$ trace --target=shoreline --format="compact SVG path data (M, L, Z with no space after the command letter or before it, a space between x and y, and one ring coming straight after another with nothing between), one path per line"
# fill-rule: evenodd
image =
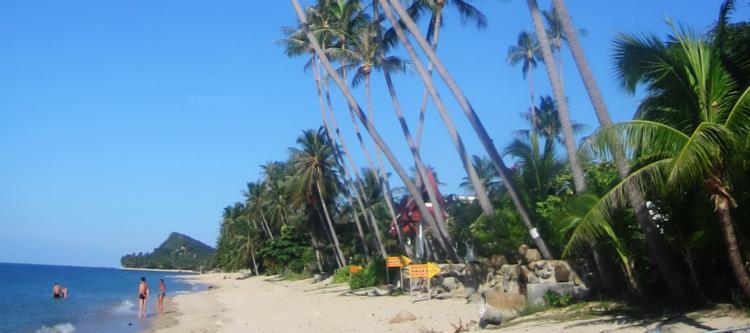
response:
M168 269L164 269L142 268L136 268L120 267L118 268L114 268L116 269L130 271L137 271L156 272L177 273L183 273L200 274L200 272L191 270Z
M321 283L313 284L311 280L291 281L265 276L236 280L239 274L212 273L185 277L184 280L209 286L207 290L167 297L165 315L157 315L151 319L149 327L140 333L217 332L386 332L456 332L458 326L468 327L470 331L478 330L478 316L479 304L469 304L463 299L448 299L413 302L409 296L359 296L351 294L346 284L328 285ZM559 314L559 309L519 318L499 327L501 331L516 333L524 332L537 333L562 332L566 331L588 333L607 331L640 333L657 328L665 332L705 332L705 328L722 329L750 325L750 319L740 311L716 309L687 313L679 318L626 318L620 315L603 315L575 318ZM403 310L413 315L413 320L396 323L388 323ZM496 331L498 326L487 328Z

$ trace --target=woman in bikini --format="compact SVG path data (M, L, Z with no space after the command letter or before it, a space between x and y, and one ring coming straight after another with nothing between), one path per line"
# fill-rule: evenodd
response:
M139 285L139 310L138 317L140 318L141 316L146 317L147 315L147 307L146 309L147 299L149 294L149 290L148 285L145 277L141 277L141 281Z
M159 314L163 314L164 308L164 304L163 304L165 296L166 296L166 289L165 284L163 279L160 279L159 289L158 298L158 308Z

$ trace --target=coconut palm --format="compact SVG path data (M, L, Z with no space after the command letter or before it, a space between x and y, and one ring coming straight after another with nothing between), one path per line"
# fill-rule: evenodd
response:
M562 52L563 42L567 42L567 38L564 33L561 20L554 7L549 10L541 11L547 28L547 34L550 40L550 45L553 54L556 59L556 64L561 84L564 85L564 78L562 59ZM578 33L585 36L587 32L585 29L578 29Z
M343 79L338 74L335 70L320 46L316 38L309 28L302 8L297 0L291 0L298 18L302 24L307 37L310 41L326 72L332 78L343 94L346 99L349 106L354 109L355 113L365 127L375 143L381 150L414 199L420 212L428 222L431 227L435 227L435 220L426 207L416 186L409 178L405 170L398 161L375 128L367 121L367 118ZM453 258L457 258L452 248L441 239L437 239L441 246L448 254L453 253Z
M702 186L707 196L712 200L731 268L738 285L746 297L750 298L750 276L745 268L734 227L731 209L736 205L728 172L748 152L745 144L750 132L750 88L739 88L729 72L723 67L718 50L712 44L689 31L674 29L667 43L652 35L641 37L622 35L616 41L615 59L619 77L627 90L634 93L637 86L644 86L647 94L638 109L635 120L603 127L592 137L591 147L594 152L608 154L623 145L641 164L600 200L592 210L594 215L605 216L609 210L626 200L629 186L645 194L647 190L663 195L678 195L692 186ZM583 228L604 224L603 218L583 220ZM597 232L575 232L572 242L598 233Z
M432 87L431 93L437 105L439 98L435 98L437 93L434 89L431 78L421 65L421 61L416 54L411 43L406 36L400 22L396 19L391 10L395 9L404 25L414 37L420 47L434 65L466 115L502 179L505 184L513 203L540 251L545 258L551 258L552 256L545 242L534 225L528 211L514 186L508 169L505 165L493 142L470 103L457 84L418 29L415 23L401 4L397 1L379 0L382 7L400 41L408 51L424 83L428 88ZM494 215L494 211L487 212L483 204L483 209L488 216ZM479 181L472 180L476 189ZM480 205L483 199L479 190Z
M461 22L465 24L472 21L478 29L484 29L487 25L487 17L478 9L465 0L413 0L407 9L412 19L416 21L425 12L431 13L426 35L430 42L432 48L436 53L439 43L440 31L443 26L443 9L447 6L455 8L458 12L461 18ZM423 92L418 123L416 129L416 140L417 148L421 148L421 142L428 99L429 95L429 91L425 88ZM431 77L434 64L430 63L427 70Z
M541 14L536 0L527 0L528 6L531 14L540 48L540 52L546 68L555 99L557 101L558 113L565 140L564 144L573 177L574 185L577 193L584 193L586 190L586 186L583 169L578 157L576 143L568 108L566 97L556 69L550 45L548 36L543 24Z
M531 106L532 129L536 127L536 116L533 79L530 71L535 68L537 64L539 45L534 35L530 32L526 31L522 31L518 37L517 44L509 47L506 61L512 65L522 64L522 72L524 79L528 79L529 83L529 87Z
M295 200L306 204L320 214L322 210L334 244L335 251L342 265L346 265L346 257L341 249L336 231L328 209L328 200L334 197L338 188L338 181L334 168L335 162L331 147L327 142L322 129L316 130L305 130L296 141L300 148L290 148L291 156L291 167L294 171L290 181L291 192L295 194Z
M334 124L333 129L329 123L323 95L323 86L320 75L318 61L302 29L288 27L283 29L286 37L278 42L285 47L285 53L290 56L310 55L310 59L305 67L312 69L320 106L321 117L328 139L332 146L339 168L343 173L347 191L345 193L350 205L353 209L353 216L363 248L365 259L369 262L369 250L356 208L358 208L369 225L373 223L371 219L372 213L366 205L366 199L361 198L362 192L357 168L350 155L346 142L340 133L333 117ZM330 41L333 37L331 30L326 28L327 17L321 14L319 10L314 8L307 8L307 17L309 22L315 22L316 26L315 30L319 39L325 41ZM360 189L360 195L356 195L357 189L344 159L333 135L334 129L337 134L345 155L349 161L349 166L352 166L354 178ZM379 251L384 254L384 246L378 246ZM356 199L357 207L355 207L353 198ZM332 108L329 98L328 107Z
M629 205L633 208L640 227L644 234L651 255L657 264L663 279L667 284L673 299L683 300L686 296L679 280L674 278L677 274L677 269L673 261L669 257L662 241L646 207L646 202L641 194L635 189L629 189L627 193ZM568 45L590 99L600 125L605 126L611 125L612 121L605 103L579 41L578 36L563 0L553 0L552 3L557 15ZM618 173L621 178L627 177L630 172L628 163L622 148L614 147L613 156ZM530 5L532 1L536 4L536 0L528 0Z
M258 183L250 182L246 183L247 190L243 192L243 196L245 196L246 200L245 204L248 209L248 213L255 219L259 217L264 232L265 232L269 239L274 239L273 233L270 228L263 212L264 207L263 194L263 185Z

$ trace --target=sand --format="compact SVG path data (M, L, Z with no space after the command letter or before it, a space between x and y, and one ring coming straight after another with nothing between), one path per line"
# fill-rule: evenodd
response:
M350 295L346 285L334 285L312 284L311 280L289 282L267 277L254 277L237 281L234 274L206 274L187 277L214 287L206 291L190 294L178 295L167 301L165 314L154 319L152 327L147 332L169 333L198 332L202 333L221 332L431 332L455 332L459 322L475 331L478 318L478 304L468 304L462 299L432 300L413 303L409 296L393 297L389 296L371 297ZM644 321L628 318L604 316L582 320L569 320L539 316L521 318L501 328L499 332L644 332L658 326L662 332L703 332L707 329L715 329L750 325L750 320L738 311L722 311L718 313L704 312L686 315L678 318ZM404 309L415 316L416 320L389 325L390 320Z

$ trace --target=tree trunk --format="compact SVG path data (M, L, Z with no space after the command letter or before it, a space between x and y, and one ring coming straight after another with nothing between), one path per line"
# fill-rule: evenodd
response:
M676 301L681 301L686 298L675 263L670 258L645 206L645 201L641 193L633 187L628 186L626 190L630 206L634 209L639 225L645 236L649 251L651 256L659 268L662 278L666 282L672 296ZM553 5L559 17L570 50L572 54L598 119L601 126L611 126L612 121L597 84L584 54L566 7L562 0L552 0ZM626 178L630 172L628 162L621 147L615 146L612 153L620 178Z
M730 208L734 205L734 201L731 197L723 179L713 176L708 180L708 193L710 193L714 202L716 212L719 218L720 226L729 258L729 263L738 285L746 299L750 299L750 277L744 263L741 252L735 233Z
M370 205L366 198L366 196L362 181L360 177L358 166L352 157L343 136L340 131L333 109L329 91L326 81L325 90L325 95L329 113L331 119L331 123L338 137L345 155L352 169L354 179L360 194L356 197L359 202L365 205L369 215L363 214L369 229L375 232L374 222L375 218ZM376 249L380 250L378 238L375 238L376 243Z
M330 231L337 255L338 255L342 265L341 267L348 265L346 259L341 249L337 235L334 226L332 222L323 196L319 186L316 183L315 187L316 187L320 203L325 216L326 221L330 229Z
M494 216L494 208L493 208L483 184L478 176L471 160L471 156L466 149L460 136L442 100L433 84L432 80L427 72L418 56L408 40L400 26L395 19L389 9L385 9L385 13L393 25L398 36L407 51L424 83L425 87L430 93L443 122L457 151L469 178L477 193L477 197L482 208L485 214L490 217Z
M414 22L398 1L390 1L406 26L434 66L458 101L461 107L478 136L504 183L513 203L541 253L547 259L551 259L552 255L545 242L540 236L538 230L534 227L527 209L520 197L507 168L478 116L456 83L439 60L417 28ZM391 12L391 6L388 0L379 0L401 41L405 48L413 50L409 41L406 37L402 28ZM421 75L427 82L431 81L429 77ZM474 189L482 189L481 184ZM422 64L417 57L416 63Z
M416 130L416 144L417 150L421 150L421 143L424 127L424 123L429 93L429 91L425 88L423 92L418 123ZM433 33L431 43L431 47L436 53L439 40L440 29L442 18L442 5L435 14L435 19L433 20L434 26L432 27L428 27L428 29L432 28ZM433 65L430 61L427 69L429 76L432 77Z
M375 153L378 164L380 175L380 177L376 177L380 183L387 209L391 218L391 222L395 223L396 219L395 212L393 208L392 200L389 189L390 187L384 164L381 157L380 150L376 148ZM370 126L374 127L374 113L372 105L371 90L370 73L365 76L365 86L367 109L370 125ZM386 258L388 255L383 242L381 238L380 229L377 224L377 220L373 219L374 230L376 238L380 247L380 251L383 258Z
M568 110L568 106L565 93L559 80L549 41L536 0L527 0L528 6L532 17L544 62L557 104L559 118L563 132L564 139L564 143L573 177L574 185L577 193L583 193L586 189L586 185L583 170L578 158L576 143Z
M269 235L271 240L275 239L274 238L266 219L262 211L263 210L259 208L259 211L261 216L262 222L267 230L268 230L268 235Z
M386 83L393 105L394 110L401 126L402 131L415 161L417 170L421 179L428 179L427 168L422 161L419 150L412 138L410 132L408 125L401 110L400 103L388 69L384 69L384 74ZM441 212L443 208L437 199L437 194L432 186L426 186L425 188L427 191L430 202L433 206L434 211ZM441 213L440 216L435 215L439 225L444 218ZM450 236L446 231L446 236L451 237ZM452 243L449 238L448 240L451 245ZM443 237L442 235L438 235L438 237Z
M536 112L535 103L534 92L533 77L531 73L531 65L527 70L527 75L526 75L529 81L530 98L531 102L531 108L530 108L532 123L531 128L532 126L532 131L536 131L537 125L537 116Z
M400 178L411 195L414 196L415 202L421 214L427 219L428 223L434 225L435 221L427 209L416 186L411 180L406 172L382 138L377 130L368 123L367 118L351 93L346 83L341 78L328 60L327 56L320 47L315 36L311 33L304 13L300 5L298 0L291 0L298 18L302 24L305 33L313 48L318 55L326 71L334 80L342 92L348 103L355 111L362 124L365 125L368 132L377 146L381 149L397 174ZM443 240L439 239L443 248L450 248Z
M254 249L252 245L253 244L248 244L250 251L252 262L254 269L254 271L256 276L260 276L259 275L258 267L256 262ZM249 235L248 236L249 238Z
M312 231L309 232L310 235L312 244L315 251L316 257L316 261L319 271L322 274L324 272L322 262L319 246L319 245Z
M350 190L354 190L351 178L349 174L348 169L341 156L335 139L332 134L327 118L325 109L326 107L323 97L322 86L320 78L320 74L317 63L317 57L311 61L313 61L313 67L314 75L319 101L322 121L336 160L343 172L346 188L345 193L348 201L352 209L354 219L364 252L365 260L369 263L370 259L370 255L366 240L356 209ZM361 208L364 215L364 207L361 201L357 200Z

